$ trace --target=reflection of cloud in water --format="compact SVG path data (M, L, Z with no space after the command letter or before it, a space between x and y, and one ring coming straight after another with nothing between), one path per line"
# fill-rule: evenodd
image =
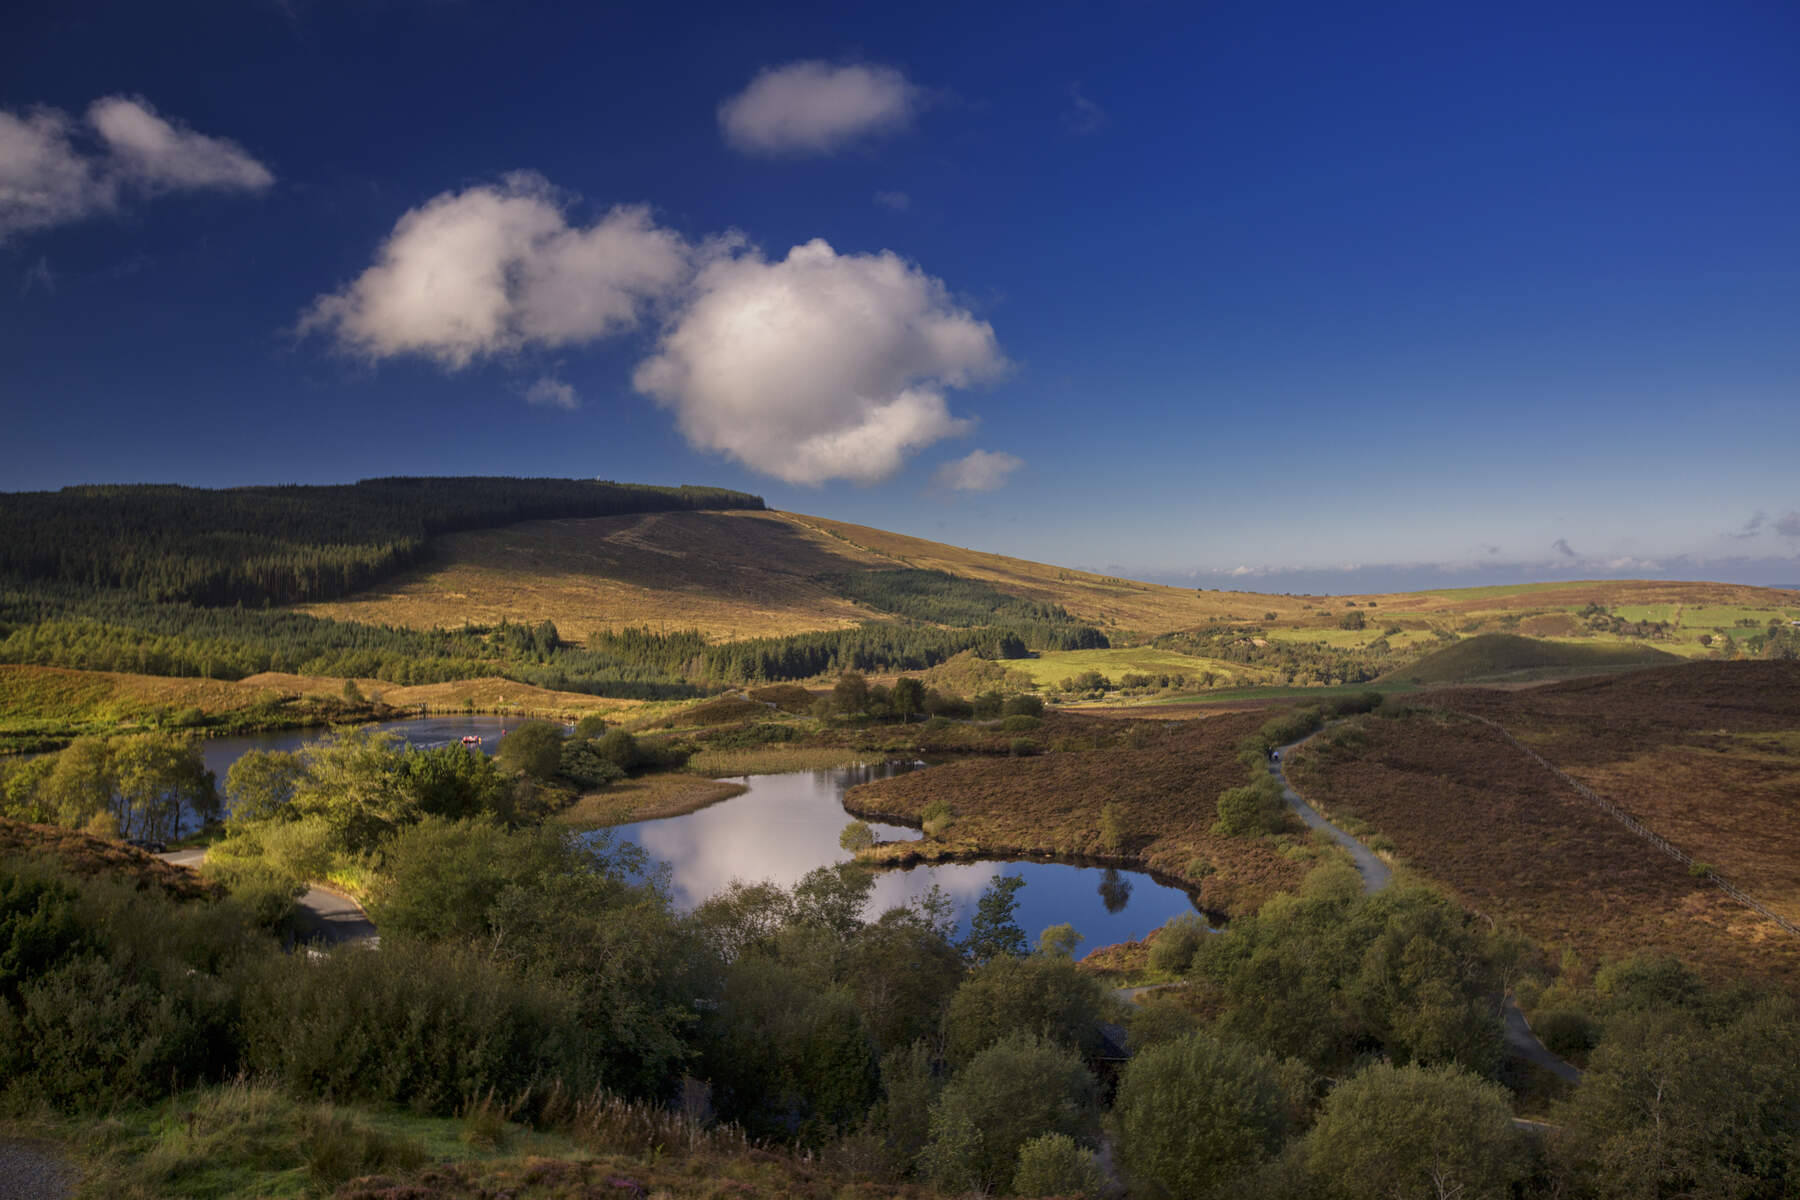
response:
M621 827L617 832L669 866L671 891L677 904L688 909L727 887L733 880L770 881L789 888L817 866L848 861L851 856L837 845L842 829L851 819L841 806L842 791L852 784L894 773L890 767L749 777L750 792L685 816ZM916 901L933 885L943 888L964 921L995 872L1021 875L1029 881L1018 897L1017 921L1032 940L1046 926L1069 921L1086 937L1088 948L1147 933L1177 912L1192 910L1184 894L1140 876L1087 869L1044 863L998 864L941 864L878 874L866 916L873 918L886 909ZM887 840L914 838L917 831L874 823L876 835Z

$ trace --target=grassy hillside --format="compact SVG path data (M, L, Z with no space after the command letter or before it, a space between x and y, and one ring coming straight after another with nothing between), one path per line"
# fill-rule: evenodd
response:
M1389 642L1400 646L1423 641L1435 630L1466 633L1549 615L1558 634L1589 632L1572 615L1589 605L1626 606L1625 620L1646 620L1635 608L1668 605L1681 632L1670 644L1684 653L1701 652L1697 637L1735 621L1781 615L1800 618L1800 595L1771 589L1707 583L1593 582L1326 598L1192 589L1127 580L949 545L825 518L772 511L682 512L534 522L437 538L428 564L353 597L305 606L306 612L346 620L427 629L551 619L565 638L583 642L592 631L646 625L654 629L698 629L718 641L842 628L886 614L854 600L840 581L846 573L911 567L985 582L1006 595L1063 609L1074 619L1109 631L1149 634L1227 623L1263 625L1273 638L1366 645L1397 624ZM1339 629L1349 601L1368 613L1365 630Z
M1451 683L1528 678L1579 671L1613 671L1677 662L1677 656L1645 644L1592 644L1544 640L1512 634L1486 633L1444 647L1382 677L1379 682Z

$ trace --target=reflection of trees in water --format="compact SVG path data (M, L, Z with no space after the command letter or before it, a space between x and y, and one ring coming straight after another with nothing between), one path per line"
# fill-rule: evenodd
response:
M1098 892L1108 913L1117 914L1125 909L1129 902L1132 891L1132 883L1121 877L1115 868L1106 868L1098 888Z

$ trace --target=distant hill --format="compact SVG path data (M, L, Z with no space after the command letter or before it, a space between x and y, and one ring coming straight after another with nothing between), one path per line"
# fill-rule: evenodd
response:
M1567 672L1623 670L1681 662L1679 657L1643 644L1589 644L1549 641L1511 634L1479 634L1431 653L1382 677L1378 682L1461 683L1547 676Z

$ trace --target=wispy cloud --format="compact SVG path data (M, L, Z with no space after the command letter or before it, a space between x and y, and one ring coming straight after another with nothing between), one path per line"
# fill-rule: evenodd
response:
M120 209L127 198L179 191L262 191L275 181L269 169L232 141L198 133L181 122L163 117L142 97L108 96L91 103L82 122L62 110L38 107L23 115L0 110L0 241Z
M1064 126L1071 133L1082 136L1093 134L1106 127L1109 122L1109 116L1102 107L1086 96L1079 84L1070 84L1068 90L1070 104L1063 117Z
M35 288L39 288L48 293L53 293L56 289L57 277L50 266L47 257L42 256L21 274L20 297L26 296Z
M1728 532L1721 536L1736 539L1747 539L1757 536L1762 530L1767 520L1767 515L1763 510L1758 510L1750 517L1738 531Z
M1552 544L1551 548L1564 557L1571 559L1580 557L1564 538L1558 538Z
M769 156L800 156L829 154L859 140L896 132L908 127L922 102L923 93L895 68L870 64L834 65L820 60L804 60L761 71L742 92L721 103L717 116L726 142L741 152Z
M952 490L970 492L987 492L1001 488L1015 471L1024 466L1024 460L1007 452L990 452L978 449L963 457L943 464L934 475L936 486Z
M877 191L874 197L876 203L891 210L898 212L906 211L911 207L912 199L907 193L899 191Z
M1776 533L1787 539L1800 539L1800 511L1789 510L1776 520L1773 527Z
M580 407L579 398L574 388L565 382L549 377L541 377L525 389L524 396L528 403L537 406L560 408L566 411L574 411Z

